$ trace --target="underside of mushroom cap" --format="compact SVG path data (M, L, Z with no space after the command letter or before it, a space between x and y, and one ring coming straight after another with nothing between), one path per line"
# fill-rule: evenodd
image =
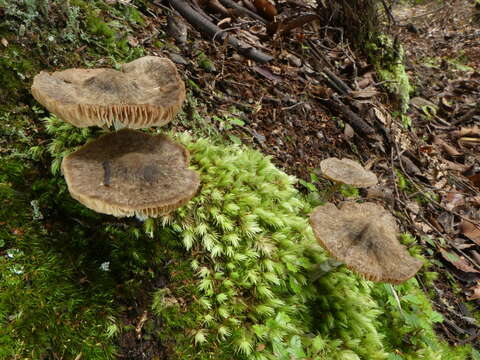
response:
M166 214L187 203L196 193L199 187L199 177L196 172L187 169L189 156L188 151L182 146L172 141L164 135L151 135L133 130L125 129L117 132L109 133L87 144L64 158L62 164L62 168L71 196L87 207L100 213L110 214L119 217L132 216L137 215L143 217L156 217Z
M169 59L152 56L146 56L123 65L120 71L106 68L88 69L72 69L50 73L42 72L35 76L31 90L34 97L50 111L62 119L77 127L100 126L111 126L118 123L129 128L144 128L154 126L163 126L172 120L180 109L185 98L185 86L179 75L175 66Z
M317 207L310 216L310 222L318 241L333 257L342 262L349 268L362 275L369 280L386 282L397 284L405 281L414 276L422 265L421 261L412 257L405 248L399 242L397 238L398 228L392 215L387 212L379 205L372 203L361 203L347 202L339 209L334 205L329 203L325 205Z
M320 166L322 173L325 177L333 181L357 187L369 187L377 184L377 177L373 172L366 170L357 162L347 158L340 159L336 158L329 158L321 161Z

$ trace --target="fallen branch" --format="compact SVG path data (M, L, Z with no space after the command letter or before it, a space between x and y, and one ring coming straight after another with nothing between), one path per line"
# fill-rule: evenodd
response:
M235 9L237 13L247 16L248 16L265 24L269 23L268 21L259 15L250 10L239 5L235 2L231 0L220 0L220 1L224 6Z
M271 37L277 33L283 35L293 29L300 27L309 22L319 19L318 15L314 14L304 14L290 20L281 22L276 22L270 23L267 27L267 32Z
M172 7L176 10L193 26L199 31L209 36L210 38L222 41L226 39L230 45L234 47L241 54L251 59L260 63L265 63L270 61L274 58L256 49L244 42L231 35L226 34L224 30L221 29L196 11L188 4L183 0L169 0Z
M332 100L329 101L329 104L333 105L336 111L340 112L344 117L347 123L349 123L356 132L362 135L366 136L375 134L375 130L368 124L363 120L356 114L336 96L334 95Z

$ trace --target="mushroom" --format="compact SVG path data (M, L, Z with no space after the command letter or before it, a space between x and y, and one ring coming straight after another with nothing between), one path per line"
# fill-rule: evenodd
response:
M146 56L122 65L120 71L106 68L88 69L71 69L49 73L43 71L35 76L31 90L34 97L50 111L59 117L77 127L121 125L130 128L144 128L152 126L162 126L171 121L179 111L185 98L185 86L179 75L173 62L168 59L152 56Z
M112 133L108 133L89 143L64 158L62 162L62 168L71 196L89 208L98 212L121 217L137 215L142 218L164 215L180 207L189 201L196 193L199 187L199 177L196 172L188 169L189 155L188 150L163 135L152 135L129 129L124 129Z
M422 266L422 261L412 257L404 246L400 244L397 238L398 229L393 216L380 206L374 203L363 203L347 202L339 209L334 205L330 203L317 207L310 216L310 222L318 241L333 257L342 262L349 268L361 274L370 280L398 284L412 278Z
M350 185L357 187L369 187L377 184L377 177L373 172L365 170L360 164L347 158L339 159L334 157L332 158L328 158L320 162L320 168L324 176L325 177L337 183Z

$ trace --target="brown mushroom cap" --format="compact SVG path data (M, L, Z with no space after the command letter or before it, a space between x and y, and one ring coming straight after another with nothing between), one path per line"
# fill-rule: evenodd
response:
M317 207L310 216L310 222L319 243L336 259L343 262L349 268L363 275L369 280L386 282L397 284L407 280L415 275L422 265L421 261L410 256L404 246L400 244L397 238L398 229L393 216L386 211L380 206L373 203L361 203L347 202L339 209L331 203Z
M168 59L152 56L146 56L123 65L120 71L106 68L90 69L72 69L50 73L42 72L35 76L31 90L34 97L50 111L66 121L77 127L100 126L111 126L116 121L129 128L143 128L153 126L161 126L171 121L179 111L185 98L185 86L179 75L173 62Z
M369 187L377 184L377 177L373 172L365 170L360 164L347 158L340 159L336 158L329 158L321 161L320 166L322 172L325 177L333 181L357 187Z
M137 215L144 217L157 217L168 213L188 202L196 193L200 183L197 173L187 168L189 160L189 152L182 146L175 143L163 135L150 135L134 130L124 129L117 132L108 133L89 143L64 158L62 162L62 168L71 196L89 208L98 212L120 217Z

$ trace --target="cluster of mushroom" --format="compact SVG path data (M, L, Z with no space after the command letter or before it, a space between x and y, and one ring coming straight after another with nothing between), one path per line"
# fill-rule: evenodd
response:
M338 209L334 204L329 203L316 207L310 217L310 221L316 237L321 246L327 250L332 256L343 263L349 268L364 276L369 280L396 284L406 281L415 275L422 265L422 261L412 257L405 248L397 239L398 228L392 215L379 205L369 202L360 203L348 202ZM366 170L359 164L349 159L330 158L321 162L320 167L324 176L333 181L358 187L366 187L378 184L376 174Z
M31 90L35 99L60 118L77 127L99 126L104 127L126 127L120 130L108 133L89 143L64 158L62 162L62 168L71 196L87 207L98 212L117 216L157 217L168 213L188 202L196 193L200 184L198 173L188 169L189 154L187 149L171 140L166 135L151 135L134 129L165 125L173 119L180 109L185 98L185 86L172 62L168 59L151 56L146 56L123 65L119 71L107 68L89 69L72 69L50 73L42 72L35 76Z

